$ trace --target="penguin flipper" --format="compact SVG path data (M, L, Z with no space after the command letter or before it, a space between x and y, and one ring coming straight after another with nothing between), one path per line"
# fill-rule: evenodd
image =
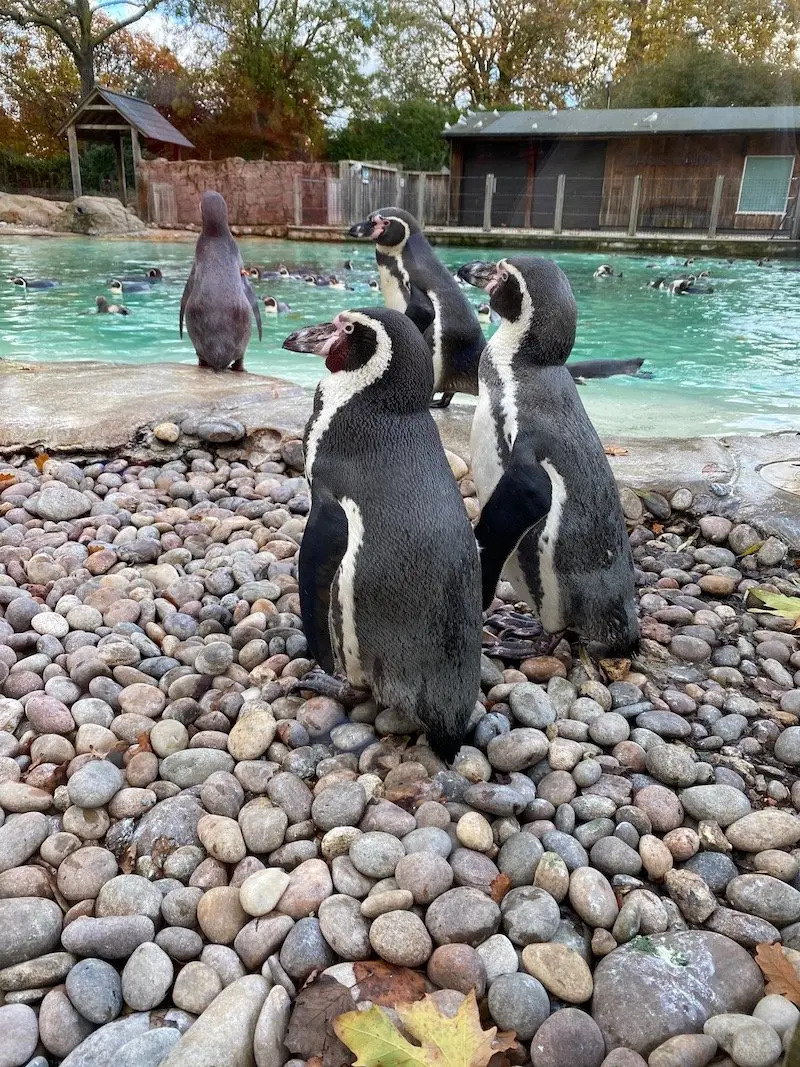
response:
M482 580L483 610L487 609L492 600L505 563L527 532L549 513L552 497L551 481L546 472L534 459L523 460L513 450L510 462L483 510L475 531L479 546Z
M435 314L433 303L425 292L412 284L410 291L409 301L405 310L405 315L416 325L420 332L424 335L434 322Z
M260 342L262 339L262 323L260 311L255 293L246 278L242 277L242 281L244 286L247 297L253 311L257 325L258 337Z
M313 488L312 493L312 507L303 536L299 553L299 591L303 624L307 642L314 657L327 674L334 673L335 663L329 627L331 586L347 548L348 526L346 514L330 491Z
M182 339L185 312L188 301L191 295L195 274L195 264L193 263L191 270L185 285L181 300L179 318L179 335Z

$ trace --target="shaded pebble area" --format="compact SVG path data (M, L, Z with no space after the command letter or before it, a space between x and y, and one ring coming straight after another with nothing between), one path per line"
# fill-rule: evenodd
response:
M448 1012L474 990L490 1023L518 1034L513 1067L701 1067L713 1063L768 1067L781 1061L800 1013L783 995L766 995L754 948L775 944L800 961L800 639L787 619L748 611L743 597L751 587L797 596L797 569L785 544L738 520L730 497L620 491L634 557L642 642L634 661L592 662L567 641L536 635L529 615L503 582L487 619L479 694L464 745L450 768L435 758L415 724L315 669L300 620L296 562L310 503L300 441L250 440L235 419L188 415L145 429L124 456L10 457L0 464L0 1067L302 1066L287 1031L300 989L327 973L356 1004L367 1002L369 965L383 960L390 982L435 993ZM449 455L470 519L479 516L474 487L463 459Z

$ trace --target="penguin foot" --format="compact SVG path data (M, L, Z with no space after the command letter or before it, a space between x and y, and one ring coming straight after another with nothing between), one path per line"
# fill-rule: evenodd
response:
M291 688L292 693L303 690L312 692L338 701L347 707L351 707L368 699L370 695L368 691L356 689L350 685L348 681L336 678L321 671L315 671L296 681Z
M545 634L539 620L512 610L500 610L489 616L484 623L483 640L482 644L487 654L510 660L521 660L532 656L551 655L563 635Z
M230 369L235 372L244 372L244 357L236 361L231 365Z
M432 400L428 407L432 409L444 409L448 407L452 400L454 395L453 393L442 393L441 397L437 400Z

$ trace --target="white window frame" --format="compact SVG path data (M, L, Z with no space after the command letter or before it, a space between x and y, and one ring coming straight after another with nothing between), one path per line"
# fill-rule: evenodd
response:
M795 166L795 156L786 154L762 155L748 154L745 158L741 175L739 192L735 215L770 215L781 217L785 215L788 203ZM789 172L787 183L783 209L779 211L743 211L740 206L748 159L752 158L759 159L792 159L792 166Z

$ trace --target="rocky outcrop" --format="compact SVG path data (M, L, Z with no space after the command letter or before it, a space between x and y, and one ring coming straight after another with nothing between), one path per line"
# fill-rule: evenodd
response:
M37 197L0 192L0 222L17 225L40 227L46 229L53 228L54 224L62 215L66 206L65 202L49 200Z
M58 231L93 236L103 236L111 234L138 233L145 230L145 224L132 212L124 207L119 200L113 198L82 196L75 200L66 207L54 226Z

